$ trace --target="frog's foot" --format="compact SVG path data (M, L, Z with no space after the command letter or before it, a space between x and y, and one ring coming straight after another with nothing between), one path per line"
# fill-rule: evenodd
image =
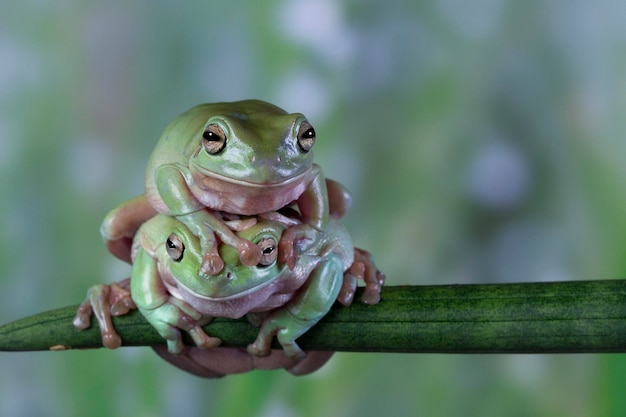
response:
M291 270L293 270L298 259L298 253L302 253L315 242L316 239L319 232L310 226L305 224L300 224L290 227L284 231L279 242L279 262L286 265Z
M289 317L280 317L280 314L265 321L255 341L247 347L248 353L260 357L265 357L271 354L271 344L274 336L276 336L278 341L281 345L286 355L290 358L300 360L304 359L306 356L305 352L301 349L295 341L303 332L302 327L307 329L311 326L305 323L303 327L288 325L287 321L295 320L300 321L289 313Z
M337 301L343 305L343 306L348 307L352 304L357 286L357 278L347 270L343 277L343 283L337 299Z
M272 347L272 341L275 335L287 356L293 359L301 360L305 358L306 354L296 342L296 339L301 336L318 322L322 316L312 316L309 318L301 318L296 314L292 313L288 308L284 310L279 310L267 317L263 323L256 339L252 344L248 345L248 353L255 356L264 357L270 354Z
M224 268L224 263L217 250L217 248L215 245L205 250L203 258L201 268L202 273L208 276L216 275Z
M222 242L237 249L239 254L240 261L247 266L256 266L260 262L262 255L261 250L253 243L236 235L233 230L245 229L253 226L258 220L254 218L248 219L237 219L238 216L212 211L204 211L206 216L203 225L210 228L204 232L210 233L214 244L216 235ZM220 272L223 267L223 261L220 269L212 275ZM216 247L214 252L218 253Z
M252 242L246 239L238 238L236 247L239 253L239 257L241 262L245 265L250 267L258 265L261 260L262 254L261 248Z
M103 284L93 286L89 288L86 300L80 305L73 321L74 326L81 329L85 329L91 326L91 316L94 315L98 321L101 332L103 346L114 349L121 345L121 339L115 330L111 317L126 314L131 309L137 308L132 300L128 287L130 281L127 279L120 282L109 285Z
M359 248L354 248L354 261L352 265L345 274L353 276L358 279L362 279L365 283L365 290L361 298L361 302L368 304L377 304L380 300L380 296L381 288L384 284L385 278L385 274L378 270L374 262L373 256L368 252Z
M201 271L204 275L209 276L216 275L221 272L224 266L224 263L218 251L218 247L215 234L211 229L206 229L200 237L201 249L203 256L201 264Z
M112 316L119 316L127 314L131 310L138 309L131 296L130 289L130 279L126 279L124 280L110 285L109 301L110 305L110 311Z
M168 350L171 353L177 354L183 352L185 347L182 338L181 330L186 331L191 337L196 346L203 349L215 347L221 345L221 339L207 335L204 331L201 326L209 322L211 318L203 316L186 303L171 296L168 301L155 309L141 309L142 314L155 328L162 337L166 339Z

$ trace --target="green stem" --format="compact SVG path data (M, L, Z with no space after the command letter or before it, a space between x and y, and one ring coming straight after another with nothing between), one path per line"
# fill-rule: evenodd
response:
M626 280L535 283L426 286L401 286L384 288L381 302L373 307L356 302L350 307L335 306L323 320L298 340L303 349L316 350L377 352L512 353L603 352L626 352ZM0 351L19 351L101 347L100 334L96 324L86 331L73 328L72 322L77 306L71 306L24 318L0 327ZM164 342L136 310L127 315L113 319L125 346L155 345ZM205 327L207 333L221 338L226 346L245 346L255 339L257 330L245 320L218 319Z

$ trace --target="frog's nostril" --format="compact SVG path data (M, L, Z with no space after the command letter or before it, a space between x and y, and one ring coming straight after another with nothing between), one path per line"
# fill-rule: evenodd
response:
M227 272L226 277L228 279L232 279L232 275L231 272Z

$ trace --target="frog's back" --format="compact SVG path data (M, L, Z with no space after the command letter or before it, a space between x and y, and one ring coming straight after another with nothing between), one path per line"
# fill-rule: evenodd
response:
M198 105L177 116L173 121L168 124L155 146L147 166L146 174L153 172L159 165L168 164L185 163L189 158L194 150L200 130L210 115L215 104L208 104Z

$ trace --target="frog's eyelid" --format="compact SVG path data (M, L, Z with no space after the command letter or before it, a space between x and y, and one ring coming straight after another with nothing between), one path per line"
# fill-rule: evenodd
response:
M296 136L299 149L304 153L308 153L314 145L316 138L316 134L315 130L308 120L304 119L299 122Z
M206 125L202 134L202 144L204 148L209 154L214 155L221 153L224 149L226 145L227 139L227 134L221 124L215 123L210 123Z
M168 237L165 243L166 252L174 262L180 262L183 258L185 250L185 246L182 240L176 233L171 233Z
M264 235L255 243L261 247L262 251L262 256L258 266L263 267L267 267L275 263L278 256L277 252L278 246L278 241L272 236Z

